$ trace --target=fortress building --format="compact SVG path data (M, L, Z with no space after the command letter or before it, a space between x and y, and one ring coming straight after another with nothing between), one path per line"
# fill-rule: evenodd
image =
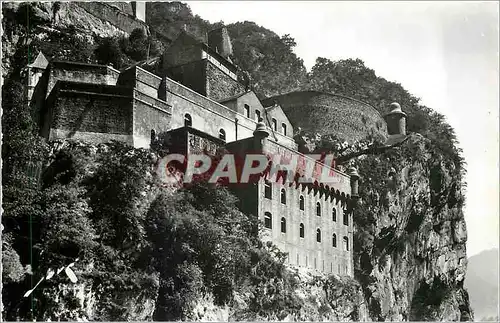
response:
M248 90L238 80L236 74L237 68L232 61L231 42L227 30L223 27L208 33L208 43L201 42L182 30L161 58L161 76L150 73L138 65L120 71L108 66L85 64L74 62L48 61L41 52L34 62L28 66L28 100L39 122L42 136L48 140L59 139L76 139L97 143L119 140L135 147L148 148L162 134L170 134L171 151L182 153L213 152L222 147L231 152L242 155L247 152L280 155L285 158L298 157L299 163L312 162L326 169L338 180L334 183L322 184L315 172L310 183L300 183L297 179L304 174L272 181L266 174L254 183L232 188L236 195L240 197L240 207L243 212L257 216L264 224L263 239L272 241L289 255L287 261L292 265L308 267L323 272L352 276L353 209L358 195L359 176L356 169L349 169L346 173L313 160L298 151L298 146L293 138L295 125L289 121L288 114L295 113L294 107L317 108L334 107L340 118L343 113L350 114L353 120L339 126L339 133L347 138L363 126L386 135L386 126L392 134L404 135L404 116L400 108L392 111L386 122L374 108L351 98L316 92L295 92L260 102L254 92Z

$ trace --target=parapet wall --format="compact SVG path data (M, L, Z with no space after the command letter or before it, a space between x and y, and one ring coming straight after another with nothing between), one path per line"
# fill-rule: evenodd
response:
M89 141L94 142L108 141L112 139L129 142L132 134L132 106L133 98L129 89L113 86L100 85L69 82L58 82L48 101L49 110L46 116L46 121L43 135L49 139L64 138L84 138Z
M89 2L79 1L77 4L91 14L100 19L108 22L123 31L129 34L135 29L139 28L149 32L148 26L143 22L134 18L132 14L132 9L130 4L111 3L113 5L103 2Z
M302 91L300 92L293 92L286 94L269 98L263 101L263 106L268 106L276 102L281 105L282 108L295 128L300 127L306 131L310 130L324 135L333 134L348 142L352 142L363 139L370 134L374 135L378 135L385 139L387 135L386 124L379 112L371 106L358 100L343 96L320 92L312 91Z
M46 93L46 98L51 94L52 89L58 81L65 81L86 83L108 85L116 85L120 72L112 67L100 65L66 62L56 62L51 62L50 69L50 73Z

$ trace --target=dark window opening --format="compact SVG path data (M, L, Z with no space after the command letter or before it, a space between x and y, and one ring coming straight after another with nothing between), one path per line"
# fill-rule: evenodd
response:
M272 119L272 127L273 131L277 131L277 120L273 118Z
M318 229L317 228L316 237L317 242L321 242L321 231L322 230Z
M304 210L305 209L305 205L304 198L303 196L300 196L299 201L299 206L300 210Z
M337 213L335 208L333 208L332 211L332 221L336 222L337 221L337 217L336 214L337 216L336 212Z
M286 193L285 189L281 189L281 198L280 196L281 202L282 204L286 204Z
M344 236L343 239L343 243L344 251L349 251L349 241L348 237Z
M187 127L191 127L192 125L192 119L190 115L189 114L185 114L184 119L184 126Z
M286 135L287 129L286 124L282 123L281 128L283 136L284 135Z
M335 232L332 236L332 247L337 247L337 238Z
M316 204L316 214L317 216L321 216L321 205L318 201Z
M248 118L250 118L250 109L249 105L245 104L244 107L245 116Z
M156 142L156 131L153 129L152 129L150 134L151 138L151 142L152 144L155 140Z
M258 122L259 122L259 121L261 117L260 111L259 110L255 110L255 118L256 120L254 121Z
M348 213L347 213L345 209L343 212L343 224L345 225L349 225Z
M281 219L281 231L282 233L286 233L286 220L283 216Z
M304 224L301 223L300 226L299 235L300 233L300 238L304 238Z
M272 187L270 182L266 180L265 183L265 198L272 199Z
M224 140L225 142L226 138L226 134L224 130L225 129L220 129L219 132L219 139Z
M265 228L272 229L272 217L271 213L267 212L265 212L264 219L264 224Z

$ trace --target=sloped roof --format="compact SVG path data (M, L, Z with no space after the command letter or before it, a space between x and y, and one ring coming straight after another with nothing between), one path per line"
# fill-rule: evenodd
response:
M254 92L250 90L227 98L222 99L217 102L222 103L223 103L236 100L237 99L249 93Z
M190 39L195 43L200 46L205 50L215 57L222 63L228 67L237 70L237 68L230 58L226 58L220 54L214 49L209 46L206 42L199 39L196 36L189 32L185 30L181 30L181 31L176 39L180 37L184 36Z
M48 60L42 52L39 52L39 53L33 63L29 65L29 67L36 68L44 69L48 66L49 62Z

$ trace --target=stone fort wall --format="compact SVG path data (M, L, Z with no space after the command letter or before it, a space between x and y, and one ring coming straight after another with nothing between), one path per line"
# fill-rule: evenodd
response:
M76 82L61 81L56 85L47 101L47 107L42 135L48 139L67 138L81 139L91 142L99 142L106 138L123 141L132 144L132 114L133 98L128 89L112 86L76 83Z
M132 5L129 3L109 2L111 3L101 2L88 2L80 1L75 3L83 9L101 20L106 21L123 31L129 34L135 29L138 28L143 29L146 33L150 32L146 23L136 19L133 16Z
M336 195L316 189L311 186L301 185L298 188L288 182L271 183L272 193L271 199L265 197L265 181L260 181L258 187L258 216L264 223L265 213L269 212L272 216L272 228L264 230L264 239L272 240L282 251L289 253L288 263L295 265L303 266L325 272L331 272L346 275L353 275L352 257L352 246L349 246L349 250L344 249L342 242L343 237L347 237L349 244L352 244L353 236L353 229L352 216L346 212L348 199L351 191L349 176L335 170L336 183L331 183L330 188L341 194ZM263 148L266 153L277 154L282 156L299 155L299 157L306 158L301 154L267 139ZM281 232L281 221L283 217L286 222L286 233ZM300 196L304 197L304 210L299 209ZM304 238L300 237L300 224L304 225ZM281 190L284 190L286 203L281 202ZM317 229L321 230L321 241L317 242ZM332 241L333 234L336 234L336 245L334 248ZM343 220L344 212L349 224L344 226ZM317 205L318 201L320 206L320 216L317 215ZM334 222L333 211L336 217Z
M263 101L263 106L270 105L276 101L281 105L283 110L293 122L295 127L300 127L304 130L314 130L324 135L329 134L334 134L351 143L365 138L367 135L372 134L387 138L386 124L379 112L370 105L354 99L338 95L320 92L310 91L304 91L302 92L294 92L270 98ZM304 118L305 114L309 117Z

